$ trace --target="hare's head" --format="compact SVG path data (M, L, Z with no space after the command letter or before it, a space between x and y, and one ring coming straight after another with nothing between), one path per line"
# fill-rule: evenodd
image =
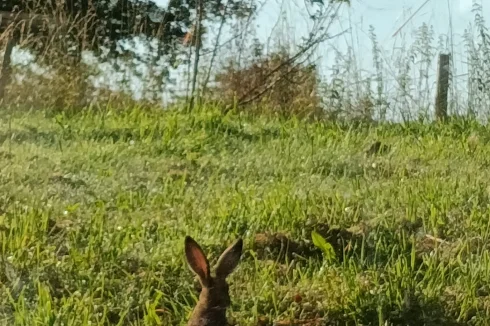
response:
M220 257L217 263L215 277L211 276L210 268L208 260L206 256L197 242L189 236L185 237L185 253L187 261L191 269L198 277L201 284L202 288L198 303L194 311L195 319L199 314L202 319L206 314L208 319L215 318L208 315L214 315L218 313L224 315L226 309L230 304L229 288L225 278L237 267L242 253L243 241L239 239L225 250Z

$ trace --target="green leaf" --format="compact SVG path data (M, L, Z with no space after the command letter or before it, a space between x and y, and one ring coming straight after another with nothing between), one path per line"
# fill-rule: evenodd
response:
M312 231L312 238L313 244L321 250L322 250L325 260L329 263L336 260L336 255L332 245L325 240L318 232L314 231Z

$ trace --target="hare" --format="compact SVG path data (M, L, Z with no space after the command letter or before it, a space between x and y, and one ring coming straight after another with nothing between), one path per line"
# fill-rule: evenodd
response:
M217 263L215 277L211 276L209 263L206 256L197 242L189 236L185 237L185 253L187 261L191 269L198 277L202 286L202 290L200 294L199 299L188 322L187 326L227 326L226 310L230 303L229 289L226 278L238 265L242 252L243 240L239 239L225 250L220 257Z

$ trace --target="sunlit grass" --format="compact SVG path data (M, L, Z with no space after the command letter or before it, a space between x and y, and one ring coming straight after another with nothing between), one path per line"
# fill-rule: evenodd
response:
M184 235L189 234L201 243L213 262L221 251L238 236L245 239L245 252L239 268L230 276L232 303L228 318L241 326L298 318L341 325L487 325L490 302L489 212L490 180L490 139L485 128L468 121L455 121L445 125L381 125L369 128L241 115L222 116L212 108L189 115L174 111L152 112L138 110L97 112L89 111L71 116L52 116L48 112L2 113L0 139L0 234L2 246L1 291L1 313L7 325L183 325L197 299L195 284L183 256ZM336 260L324 260L311 244L311 230L324 228L346 234L333 244L338 255ZM309 249L289 255L257 245L256 236L281 232L294 243ZM370 155L365 152L376 140L388 145L388 152Z

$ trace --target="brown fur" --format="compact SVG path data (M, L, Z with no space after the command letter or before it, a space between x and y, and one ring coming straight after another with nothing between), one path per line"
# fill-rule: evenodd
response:
M202 290L197 304L193 311L192 315L188 322L187 326L227 326L226 311L230 304L229 290L226 278L237 266L241 256L243 244L242 239L239 239L225 250L220 257L217 264L215 277L211 276L210 271L209 263L206 256L197 242L189 236L185 237L185 253L187 261L191 269L198 277L202 286Z

